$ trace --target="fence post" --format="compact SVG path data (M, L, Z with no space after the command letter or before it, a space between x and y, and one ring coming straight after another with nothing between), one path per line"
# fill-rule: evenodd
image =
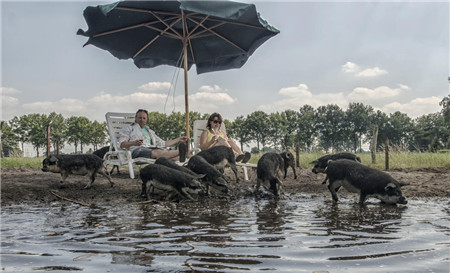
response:
M299 164L299 140L297 137L296 142L296 167L300 167Z
M389 168L389 139L386 139L385 142L385 169L388 170Z
M378 130L378 126L376 126L374 127L373 136L371 151L372 159L372 164L376 164L376 152L377 142Z
M47 156L50 156L51 149L50 142L50 125L47 125Z

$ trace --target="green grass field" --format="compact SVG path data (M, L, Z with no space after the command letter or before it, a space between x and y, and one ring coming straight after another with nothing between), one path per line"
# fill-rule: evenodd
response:
M429 168L450 167L450 153L418 153L396 152L391 152L389 158L389 166L391 169L402 168L409 168L413 169L422 168ZM38 158L1 158L1 168L12 167L42 167L43 156ZM385 153L378 153L376 159L376 164L372 164L371 155L370 153L357 154L361 159L363 164L368 165L374 168L381 169L385 169ZM324 153L300 153L300 157L299 160L301 168L312 168L310 162L324 155ZM256 164L259 159L262 155L262 153L258 154L253 154L249 162Z

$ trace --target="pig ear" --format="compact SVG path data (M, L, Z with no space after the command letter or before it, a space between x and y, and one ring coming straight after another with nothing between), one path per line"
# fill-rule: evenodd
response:
M315 160L309 163L310 164L317 164L318 162L318 160Z
M53 163L58 161L58 160L55 156L51 155L49 159L49 162Z
M328 164L334 160L332 160L331 159L327 161L327 165Z
M394 183L390 182L392 183L388 183L388 185L384 188L385 190L386 191L390 189L395 189L397 187Z
M197 175L197 178L203 178L207 175L205 174L201 174Z

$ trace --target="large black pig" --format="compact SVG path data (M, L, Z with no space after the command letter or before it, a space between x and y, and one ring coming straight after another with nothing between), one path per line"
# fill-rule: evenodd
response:
M111 187L114 185L107 171L103 164L103 160L97 156L93 154L81 154L77 155L51 155L43 160L43 166L42 171L45 172L61 173L61 183L63 183L67 177L71 174L78 175L90 175L90 182L84 188L90 188L95 179L95 175L98 173L103 175L109 180Z
M338 159L340 160L330 161L326 170L327 178L328 176L330 182L328 186L334 201L338 202L337 192L341 186L350 192L360 193L359 203L362 205L368 197L375 197L387 204L407 204L406 200L402 195L401 187L409 184L399 182L386 173L382 171L368 167L352 160L344 159Z

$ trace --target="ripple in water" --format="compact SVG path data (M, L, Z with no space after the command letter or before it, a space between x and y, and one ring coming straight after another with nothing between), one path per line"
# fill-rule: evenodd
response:
M254 200L250 199L228 203L224 201L187 202L180 204L150 205L133 204L110 207L91 208L56 203L49 207L14 206L2 208L1 251L2 272L58 271L56 272L238 272L249 271L312 272L316 271L347 272L352 269L361 272L448 272L450 260L449 247L450 219L448 206L450 199L412 200L405 206L384 206L373 202L363 207L348 201L335 204L326 200L298 196L287 200Z

